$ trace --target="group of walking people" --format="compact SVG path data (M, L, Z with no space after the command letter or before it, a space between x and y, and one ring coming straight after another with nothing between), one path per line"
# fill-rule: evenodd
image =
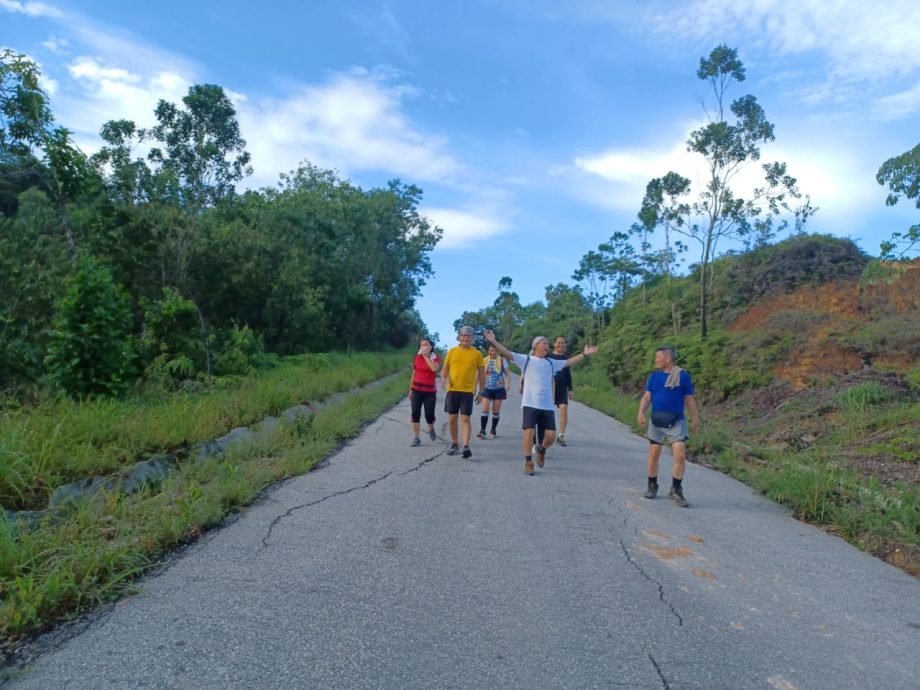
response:
M568 420L568 403L574 397L570 367L597 352L597 346L585 346L581 353L571 356L566 353L566 339L560 335L554 340L552 351L546 336L535 336L528 354L513 352L497 341L493 330L484 330L483 335L489 346L485 357L473 344L475 333L471 326L463 326L458 333L459 344L449 350L442 362L429 338L423 338L413 363L409 394L413 435L411 446L421 446L420 429L423 408L430 440L437 440L435 428L436 382L440 372L441 386L446 392L444 405L451 442L447 455L471 458L472 415L475 406L481 404L479 439L496 438L503 401L507 399L511 384L509 362L515 363L521 374L524 474L532 476L536 467L544 468L547 450L555 443L566 445L564 436ZM688 435L697 430L698 412L692 378L688 372L675 365L675 350L664 345L655 352L655 370L649 377L639 405L637 420L641 426L647 426L649 449L647 461L648 479L645 498L654 499L658 491L658 468L662 445L667 442L671 445L674 461L669 497L682 507L687 507L682 485ZM556 408L560 414L559 433L557 437ZM684 415L685 405L691 416L689 426ZM487 429L491 412L491 427Z

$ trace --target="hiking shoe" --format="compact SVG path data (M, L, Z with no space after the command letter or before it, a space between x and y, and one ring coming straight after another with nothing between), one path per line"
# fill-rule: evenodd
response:
M437 439L437 435L434 429L429 429L429 434L431 441L436 441Z
M454 443L453 442L450 446L450 447L446 453L446 455L454 456L458 454L459 452L459 448L458 444Z
M669 492L669 497L679 506L685 508L689 506L689 503L685 499L683 495L682 488L672 487Z
M565 443L564 435L560 435L557 439L557 444L561 446L566 446L566 441Z
M658 489L658 484L656 483L649 482L647 486L647 490L644 494L644 498L649 499L653 499L656 497Z
M495 431L491 431L490 434L490 436L492 440L496 439L497 435Z
M476 438L481 440L485 440L486 439L485 432L483 431L481 431L477 433Z
M471 451L469 447L470 446L464 446L461 457L464 459L469 459L472 455Z
M534 472L534 463L531 461L525 461L525 467L524 471L526 476L532 476Z
M538 467L542 468L544 467L545 459L546 449L541 446L537 446L536 451L536 463Z
M421 443L420 439L418 436L414 437L411 443L411 447L416 447L421 445Z

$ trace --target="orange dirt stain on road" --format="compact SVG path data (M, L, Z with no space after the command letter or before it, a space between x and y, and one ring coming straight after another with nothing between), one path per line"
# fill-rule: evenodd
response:
M703 537L695 535L687 535L689 536L687 538L691 541L698 543L703 543L706 541Z
M705 578L710 579L716 579L716 575L714 573L700 569L693 569L692 574L696 576Z
M693 555L693 551L686 547L680 547L672 548L651 544L644 544L643 547L662 559L666 560L670 560L687 557Z

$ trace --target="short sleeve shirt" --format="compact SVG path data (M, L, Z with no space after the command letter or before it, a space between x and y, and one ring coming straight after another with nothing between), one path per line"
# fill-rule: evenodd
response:
M436 372L431 369L426 362L423 355L416 355L413 363L414 375L412 382L412 389L425 392L435 392L436 388ZM431 352L430 357L431 361L436 364L441 361L435 352Z
M668 373L660 371L653 372L648 379L646 391L651 393L651 406L653 411L671 412L682 415L684 411L684 398L695 394L691 376L688 371L682 370L680 376L680 384L674 388L664 388L668 377Z
M562 360L530 356L518 353L513 353L513 363L518 366L524 374L524 389L522 397L522 407L530 407L543 410L554 410L553 380L556 373L563 370L566 365L566 360Z
M448 391L452 391L474 393L476 386L479 369L485 365L481 352L474 347L464 348L457 346L448 351L444 361L444 366L449 368L448 375Z

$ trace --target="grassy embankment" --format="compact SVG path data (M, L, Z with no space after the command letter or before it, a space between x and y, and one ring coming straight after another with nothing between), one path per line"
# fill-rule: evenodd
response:
M746 483L781 504L789 506L797 518L819 525L861 548L920 577L916 550L920 542L920 485L898 481L888 482L864 473L848 459L854 449L910 454L920 425L920 403L895 401L879 384L872 382L850 388L834 397L835 409L827 413L828 422L835 425L826 435L814 437L813 446L794 451L772 445L768 439L785 421L765 422L758 427L741 432L729 419L708 416L704 405L700 431L687 443L692 459L726 473ZM636 425L638 394L628 394L611 386L599 369L580 371L577 399L629 425L637 433L645 433ZM889 435L891 440L875 443L870 439ZM799 412L806 415L807 401L801 402ZM643 475L639 469L637 487ZM909 432L912 437L898 439Z
M156 563L168 550L196 538L201 532L253 501L264 487L283 478L305 473L340 443L405 394L407 378L397 376L383 385L349 395L304 419L255 436L251 442L210 460L184 464L159 486L130 496L104 492L61 516L47 519L33 529L15 527L0 514L0 652L11 650L17 639L127 591L133 578ZM15 474L3 476L3 508L37 507L56 484L113 470L149 455L222 435L231 428L249 424L298 403L321 400L331 394L352 389L399 370L410 358L404 353L350 355L311 355L289 358L277 369L258 373L223 388L196 395L173 394L150 400L69 403L61 402L8 414L0 420L0 447L4 460L15 458Z
M781 504L788 505L798 518L815 523L899 567L920 577L920 335L916 288L920 265L881 266L859 255L846 241L806 236L721 262L709 338L701 342L694 314L697 286L694 276L637 290L614 308L596 362L579 372L577 398L635 428L637 405L657 344L675 344L680 354L679 363L694 374L702 415L701 429L688 443L693 459L738 478ZM683 327L674 328L674 313Z

